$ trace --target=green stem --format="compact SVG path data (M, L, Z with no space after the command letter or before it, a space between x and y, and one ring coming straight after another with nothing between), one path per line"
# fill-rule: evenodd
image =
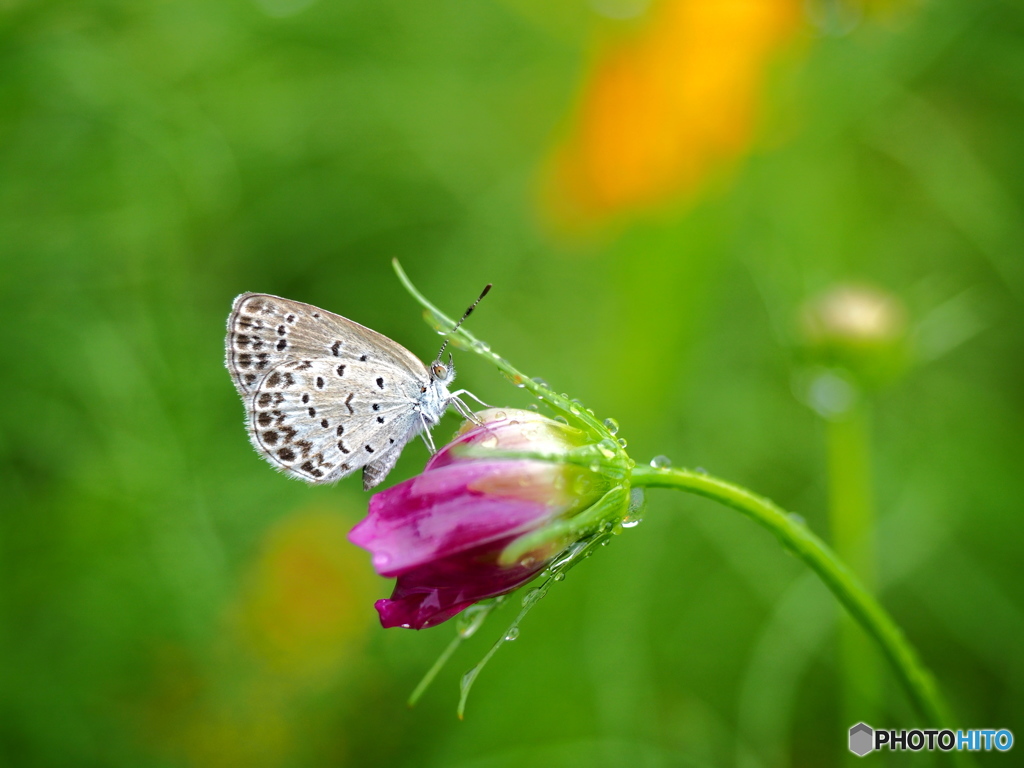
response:
M637 466L632 472L632 485L638 486L670 488L711 498L746 515L775 535L783 545L801 559L817 574L850 614L877 643L903 685L927 727L953 727L951 717L933 678L899 628L885 610L860 583L854 574L830 549L802 523L769 500L731 483L697 472L679 469Z
M831 539L836 555L858 575L867 590L875 591L874 511L870 465L870 437L868 405L862 398L841 415L826 421L829 489L829 516ZM859 631L849 617L842 617L839 628L839 645L843 683L843 722L872 721L880 699L881 680L878 667L867 637Z

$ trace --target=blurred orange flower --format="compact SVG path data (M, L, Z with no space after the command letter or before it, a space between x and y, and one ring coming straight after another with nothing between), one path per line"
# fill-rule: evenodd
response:
M713 169L741 154L750 144L757 112L758 96L770 59L794 37L800 23L799 0L665 0L652 9L643 27L631 39L615 41L599 54L581 90L577 112L567 139L557 147L548 164L543 193L545 210L562 226L576 227L692 194Z

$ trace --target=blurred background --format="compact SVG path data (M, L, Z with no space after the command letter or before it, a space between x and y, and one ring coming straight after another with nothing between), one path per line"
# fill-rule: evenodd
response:
M857 568L919 649L965 727L1008 727L1024 738L1024 580L1021 575L1024 397L1024 7L1010 0L523 0L334 2L326 0L0 1L0 323L4 353L0 441L0 764L14 766L772 766L845 765L847 729L859 718L883 728L922 725L895 680L807 569L746 518L698 498L652 491L645 520L554 588L477 680L463 723L455 718L459 679L513 618L507 606L462 648L414 710L404 700L455 632L451 624L425 631L381 630L371 603L391 590L345 536L368 504L357 480L315 489L275 473L247 444L242 407L222 363L225 318L237 293L260 290L316 304L381 331L428 360L440 343L388 264L397 256L421 290L454 315L489 281L496 287L471 320L472 330L522 369L617 420L637 462L660 454L753 488L801 516ZM459 383L496 405L525 406L529 399L479 359L458 352ZM388 486L422 469L427 451L416 441L405 452ZM878 764L938 764L926 753ZM1009 764L1012 755L980 754L978 765ZM434 434L443 442L459 424L450 416Z

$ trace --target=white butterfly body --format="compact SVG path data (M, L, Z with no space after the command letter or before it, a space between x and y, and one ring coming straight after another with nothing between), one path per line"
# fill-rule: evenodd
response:
M452 404L465 413L465 407L448 388L455 376L454 368L436 360L428 369L415 355L385 336L345 318L307 304L265 294L246 293L236 298L229 317L226 344L226 365L246 408L246 425L252 444L265 459L284 473L313 484L331 483L362 468L364 485L367 490L380 483L393 468L405 444L424 429L429 444L429 431Z

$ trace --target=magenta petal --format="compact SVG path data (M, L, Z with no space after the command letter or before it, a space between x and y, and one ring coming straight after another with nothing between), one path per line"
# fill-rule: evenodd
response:
M557 510L535 500L530 491L533 484L550 485L549 468L534 462L512 462L505 460L451 465L432 470L375 495L370 501L369 514L349 534L350 541L372 552L374 568L383 576L398 576L418 566L528 531L546 522ZM522 483L512 488L516 495L502 494L473 489L496 477L507 477L511 474L520 478Z
M419 629L434 626L450 618L477 601L511 591L530 580L547 565L547 558L528 565L519 564L505 568L497 564L498 553L515 537L508 537L485 547L478 547L414 568L399 575L391 598L375 602L383 627L404 627Z

